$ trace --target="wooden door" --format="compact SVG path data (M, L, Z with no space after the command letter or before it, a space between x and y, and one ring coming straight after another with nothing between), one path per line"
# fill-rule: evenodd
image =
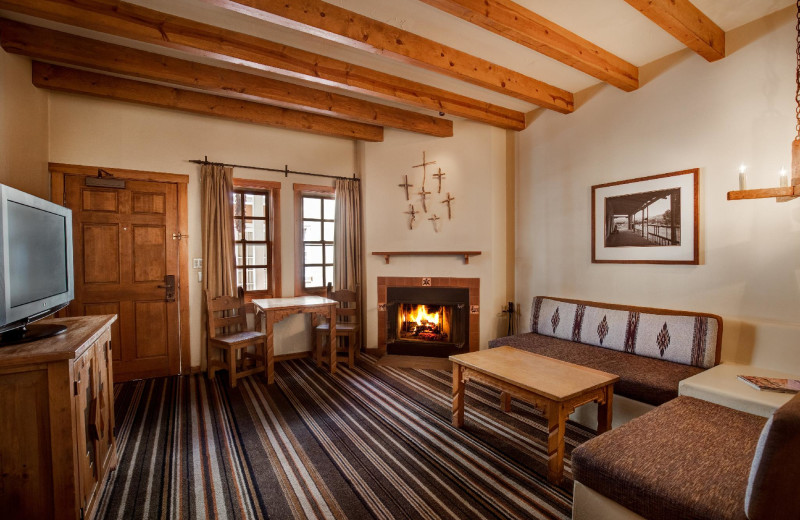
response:
M86 186L84 175L66 175L64 181L65 205L73 210L73 229L75 284L75 299L69 309L70 315L118 314L119 318L112 328L114 382L178 374L180 370L179 305L175 294L177 290L179 244L177 184L166 182L127 180L124 189ZM168 288L170 276L172 289Z

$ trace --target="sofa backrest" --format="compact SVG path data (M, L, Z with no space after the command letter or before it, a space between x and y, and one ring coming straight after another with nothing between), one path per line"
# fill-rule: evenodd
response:
M629 306L537 296L533 301L531 315L531 332L596 346L703 368L710 368L719 362L722 332L722 318L716 315L661 309Z
M800 393L774 412L763 428L752 464L745 499L745 512L749 520L796 520L800 514Z

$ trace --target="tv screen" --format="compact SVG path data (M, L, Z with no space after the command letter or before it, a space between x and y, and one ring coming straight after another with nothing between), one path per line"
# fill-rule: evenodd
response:
M9 241L9 280L10 304L12 308L66 292L68 277L67 249L65 228L66 220L64 216L8 200L7 210Z

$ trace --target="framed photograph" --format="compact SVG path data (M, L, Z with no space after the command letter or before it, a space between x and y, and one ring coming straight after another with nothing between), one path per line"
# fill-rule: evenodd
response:
M592 186L592 263L626 263L681 264L697 265L699 261L699 232L698 193L699 168Z

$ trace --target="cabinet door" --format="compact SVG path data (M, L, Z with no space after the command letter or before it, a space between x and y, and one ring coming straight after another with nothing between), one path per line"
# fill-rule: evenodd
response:
M96 360L94 347L91 347L74 363L74 375L77 388L76 403L77 421L78 465L79 483L78 483L80 506L85 511L95 492L98 481L98 455L96 445L90 434L90 425L92 421L93 402L96 398Z
M116 459L112 450L113 428L113 383L110 370L112 354L110 348L110 335L107 331L95 345L96 366L96 397L93 401L93 410L90 414L92 421L90 425L90 434L95 442L98 460L101 464L100 475L105 475L109 465L114 465Z

